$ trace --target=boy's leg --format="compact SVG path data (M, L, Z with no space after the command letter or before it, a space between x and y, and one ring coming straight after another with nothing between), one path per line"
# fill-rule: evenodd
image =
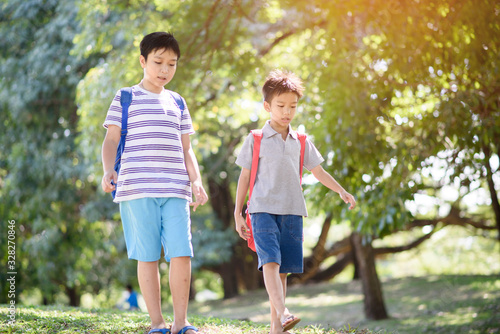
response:
M166 324L161 312L161 304L160 283L158 263L161 253L161 219L158 201L153 198L141 198L135 200L120 202L120 209L127 248L128 255L130 259L138 260L137 274L139 285L147 307L151 320L151 324L152 328L166 328Z
M271 317L271 329L270 334L277 333L283 333L281 320L278 315L276 309L272 303L271 299L270 301ZM284 299L286 299L287 279L287 275L289 274L284 274L280 273L280 279L282 283L283 289L283 293Z
M271 311L272 320L271 318L272 324L275 320L274 319L278 320L279 328L281 332L281 325L282 321L284 321L286 317L290 316L291 314L285 306L285 289L282 276L279 272L279 264L272 262L263 265L263 273L265 286L271 303L271 307L275 310L276 314L275 316ZM286 278L286 274L284 277Z
M164 248L166 260L170 262L169 278L169 282L172 298L174 313L174 319L171 329L172 333L176 334L183 328L190 325L187 319L187 311L188 307L191 278L191 259L193 252L191 241L189 204L187 200L176 198L168 198L161 207L162 215L162 243ZM185 334L195 334L194 330L188 330Z
M187 320L187 314L191 277L191 258L187 256L183 257L176 257L171 259L169 277L169 281L173 304L174 314L174 321L171 328L172 333L174 334L178 333L181 329L191 324ZM190 330L185 333L188 334L194 334L194 330Z
M161 312L161 307L160 280L158 266L158 261L150 262L146 262L138 261L138 279L141 291L146 304L151 321L151 328L166 328L166 324Z

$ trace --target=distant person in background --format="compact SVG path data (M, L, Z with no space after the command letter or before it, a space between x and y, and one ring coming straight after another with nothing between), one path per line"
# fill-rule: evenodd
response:
M133 289L131 284L127 285L127 289L129 293L129 295L126 301L129 305L129 310L133 311L140 310L138 303L138 295Z

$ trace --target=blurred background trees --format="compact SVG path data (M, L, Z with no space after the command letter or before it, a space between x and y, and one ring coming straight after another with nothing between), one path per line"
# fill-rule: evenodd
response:
M87 216L83 205L96 195L96 182L88 173L89 164L85 162L77 141L79 120L75 98L77 84L98 61L97 55L85 58L72 56L73 39L79 30L77 3L72 1L22 1L2 2L0 31L2 35L1 65L1 148L1 205L2 226L6 226L7 219L16 220L17 238L16 253L18 281L16 285L17 293L27 290L31 292L36 288L44 304L54 303L56 294L63 291L71 305L79 305L82 292L96 293L121 277L115 270L122 261L121 251L123 247L116 236L119 232L115 229L119 222L100 222L94 219L95 215ZM2 247L2 259L6 259L6 247ZM106 214L106 210L101 210L100 215Z
M182 53L175 78L168 88L180 92L186 99L197 132L193 140L211 202L193 216L194 267L199 278L209 271L220 276L225 298L263 286L254 255L235 234L232 219L234 191L239 170L234 163L240 145L250 129L262 126L268 116L262 111L260 89L268 72L277 67L294 71L305 80L306 91L294 126L310 135L326 160L324 167L358 198L358 208L350 212L337 196L306 176L304 188L312 217L320 217L318 241L311 241L304 275L292 275L290 283L329 280L353 263L364 285L366 317L385 318L383 298L375 268L375 257L422 245L438 231L449 225L460 225L488 238L500 238L499 175L500 131L499 92L500 5L495 1L453 1L435 0L383 1L360 0L340 1L119 1L75 0L62 3L55 1L3 1L0 26L5 46L1 52L1 118L0 186L2 226L6 226L6 217L17 221L19 283L23 290L38 287L47 303L54 302L53 296L62 290L72 305L77 305L83 292L102 293L109 287L135 278L135 263L126 259L117 208L98 187L101 176L100 147L104 134L102 123L111 100L118 88L138 83L142 76L138 60L138 45L144 34L160 30L172 31L180 43ZM423 231L412 241L390 247L377 247L374 242L394 233L414 228ZM333 226L348 221L353 232L340 238L331 234Z

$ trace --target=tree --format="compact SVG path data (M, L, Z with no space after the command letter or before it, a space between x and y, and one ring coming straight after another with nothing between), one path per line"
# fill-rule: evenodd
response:
M309 198L319 210L331 212L336 220L349 219L357 232L367 235L366 241L405 228L414 218L406 206L419 193L439 194L443 186L427 176L429 164L450 151L448 133L455 133L456 144L460 144L465 121L473 142L476 128L468 114L449 107L463 105L451 88L443 94L444 78L471 80L458 70L463 62L485 49L480 43L473 47L459 38L466 35L470 43L475 38L468 31L481 31L481 40L493 41L490 50L496 50L495 12L488 1L476 7L472 2L451 5L443 1L408 2L408 6L392 2L382 3L359 0L333 3L297 1L293 3L231 2L217 1L209 4L195 1L164 5L138 2L128 8L118 2L108 5L88 2L83 13L87 25L80 43L81 50L88 46L97 53L107 49L110 61L89 74L85 81L92 91L105 93L109 100L116 88L110 89L113 77L123 77L133 84L140 76L139 72L125 73L123 68L133 68L132 41L138 42L145 31L173 28L185 47L177 78L191 78L180 82L174 80L173 86L186 96L199 131L201 159L208 180L214 214L223 233L231 231L232 192L237 174L232 163L239 143L249 127L258 126L246 120L249 113L255 122L261 114L250 101L258 100L258 90L267 72L273 67L285 65L306 79L307 89L302 120L306 125L320 121L328 126L307 127L327 157L327 167L347 188L356 190L361 209L349 214L324 188L312 186L305 188ZM249 283L237 278L238 274L223 274L226 263L246 263L242 259L251 258L241 242L223 248L223 258L233 257L231 261L208 265L224 276L226 297L237 293L237 286L251 288ZM491 175L494 184L498 168L485 168L465 157L473 157L476 147L469 145L455 152L469 152L458 165L452 158L449 164L464 179L481 179L481 175ZM86 95L82 103L81 114L105 108L94 96ZM490 52L490 59L478 73L488 74L495 65L496 52ZM124 26L135 27L129 32L127 48L122 48ZM473 163L477 175L465 173L465 161ZM446 59L440 58L445 46L453 51ZM139 9L148 13L139 19L133 13ZM439 18L445 26L435 30ZM491 153L499 151L492 140ZM494 133L498 127L490 126L488 131ZM473 17L485 17L478 24ZM480 96L477 86L468 84ZM496 124L493 117L484 124ZM100 104L99 109L85 101ZM85 141L95 135L84 135Z
M81 294L85 292L96 293L117 279L119 249L124 247L121 236L114 233L114 222L88 219L96 216L89 207L82 207L94 193L96 188L92 178L86 174L86 165L75 141L78 135L78 117L76 113L75 90L79 81L96 62L96 57L83 58L72 56L73 38L78 30L76 1L42 1L4 1L2 5L0 31L3 39L0 61L2 76L0 83L1 110L0 115L2 151L0 155L0 211L3 217L2 226L7 226L7 220L15 220L16 239L17 298L22 291L37 288L41 291L44 303L54 303L57 293L64 292L70 305L79 306ZM1 258L6 260L6 248L2 248ZM7 298L5 292L0 298ZM106 210L101 206L101 212Z
M428 0L399 2L351 1L213 1L88 1L63 4L53 1L25 3L17 9L10 1L2 8L2 35L9 42L1 54L2 73L8 74L1 80L3 134L0 166L2 213L21 222L24 230L18 244L27 255L41 250L40 266L30 266L34 257L23 254L23 282L42 284L32 278L61 272L44 291L64 286L69 295L100 287L80 253L112 268L117 259L119 224L112 219L116 209L102 192L95 193L100 176L100 145L104 134L101 125L111 99L118 88L136 83L141 77L136 47L144 34L156 30L172 30L181 42L182 57L176 77L169 88L179 91L186 99L198 133L194 140L210 195L210 206L192 217L195 249L203 249L193 262L195 268L216 271L223 279L226 298L263 284L255 270L255 257L235 234L232 219L234 193L238 171L234 164L238 148L249 129L260 126L265 116L261 111L259 90L268 71L276 67L286 67L304 78L307 88L298 124L303 124L327 160L324 167L359 198L359 209L349 213L336 196L313 184L304 186L307 198L314 207L311 213L327 213L313 258L306 259L306 273L298 281L328 279L351 263L356 263L364 284L368 318L384 317L374 312L384 305L374 265L377 254L396 250L372 248L371 241L397 231L425 224L438 227L450 224L467 224L489 229L498 223L498 121L498 4L491 2ZM456 195L447 212L440 210L423 217L409 206L419 194L431 195L443 208L448 204L443 195L452 188ZM345 219L353 223L353 237L333 243L327 238L330 225ZM489 202L465 205L476 194L486 194ZM324 269L323 260L336 255L338 261ZM77 237L91 226L97 229L84 238ZM88 250L84 245L93 244L106 253ZM431 233L413 242L421 245ZM21 95L16 87L28 87ZM53 252L55 246L66 253ZM81 284L75 289L76 275ZM432 176L441 170L443 177ZM52 169L54 159L59 167Z
M85 28L77 38L76 52L82 54L87 50L92 50L86 54L108 52L104 62L90 71L80 85L78 99L80 106L82 137L88 159L95 162L92 174L99 169L100 131L98 127L113 95L119 87L137 83L141 77L140 68L137 64L137 46L143 35L154 30L174 30L174 34L181 43L181 56L176 76L169 88L179 91L185 97L198 134L193 142L195 149L201 157L200 161L210 198L211 210L201 208L193 218L194 249L204 249L201 255L195 256L193 264L196 268L208 269L217 272L223 279L225 297L235 296L242 289L257 288L259 280L255 271L256 260L243 242L239 242L233 226L233 187L239 171L234 164L234 151L248 130L256 126L256 122L248 120L248 110L253 112L254 106L243 101L255 100L254 92L244 92L242 81L252 82L255 70L247 65L257 61L248 40L252 35L241 23L248 15L252 17L256 15L254 3L250 1L239 3L188 1L182 3L154 4L139 1L135 5L125 6L120 3L106 4L89 1L80 5L80 14ZM135 15L139 10L148 12L140 18Z
M458 3L429 0L404 3L366 1L299 3L292 4L306 16L315 15L318 23L302 33L307 42L300 45L301 69L318 93L311 97L310 107L317 111L307 115L307 124L319 120L329 127L314 127L312 132L316 138L327 139L320 151L327 153L329 170L351 189L357 189L361 209L352 215L339 208L323 188L312 189L317 207L352 222L357 231L365 234L367 248L371 238L381 237L410 225L416 221L407 206L419 194L427 194L445 205L442 195L456 187L456 202L449 208L462 211L459 216L469 216L468 221L479 220L477 226L491 228L490 217L498 222L498 165L492 169L490 161L498 161L498 95L494 93L498 84L498 3L485 1L479 5L471 0ZM475 219L473 209L461 200L465 197L480 192L486 184L489 191L492 210ZM377 293L364 294L368 317L381 318L370 299L380 300ZM439 180L427 176L432 165L439 162L443 165L444 177ZM457 215L451 209L449 215L436 216L430 221L457 220ZM372 279L363 284L364 288L377 285L376 271L370 270ZM338 270L351 255L344 256L330 268ZM355 246L358 265L363 266L358 250ZM366 264L374 269L371 258Z

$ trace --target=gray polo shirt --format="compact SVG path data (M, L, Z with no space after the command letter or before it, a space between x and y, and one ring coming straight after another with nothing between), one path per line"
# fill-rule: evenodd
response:
M250 213L262 212L280 215L292 215L307 216L307 210L300 182L300 142L296 132L290 128L288 137L284 141L281 135L273 129L268 120L262 130L263 136L260 149L258 170L249 209ZM311 141L307 137L304 158L304 168L310 170L322 163L324 159ZM237 165L250 170L252 164L253 136L251 132L246 139L236 161Z

